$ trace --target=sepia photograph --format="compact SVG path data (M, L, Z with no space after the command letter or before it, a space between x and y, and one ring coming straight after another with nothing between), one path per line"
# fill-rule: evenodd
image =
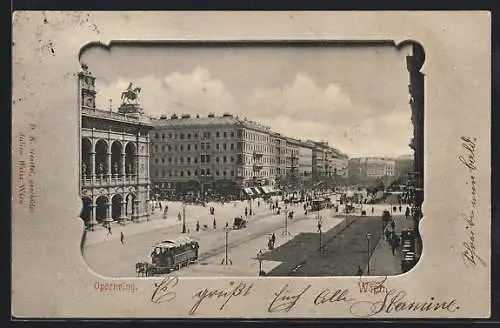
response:
M110 277L156 276L174 272L180 276L329 276L396 275L409 271L418 261L422 247L418 229L423 197L423 74L418 71L424 60L424 49L419 45L410 43L397 49L393 42L339 43L227 43L154 44L120 43L107 47L97 44L87 46L82 52L79 78L81 121L81 219L86 223L82 254L92 271Z
M248 12L18 11L13 14L12 72L12 140L11 305L13 318L154 319L177 318L315 319L324 318L488 318L491 314L491 60L491 18L489 12Z

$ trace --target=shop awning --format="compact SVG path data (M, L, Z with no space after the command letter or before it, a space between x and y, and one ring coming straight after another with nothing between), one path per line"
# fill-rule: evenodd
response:
M253 194L253 192L251 188L244 188L244 191L250 196L254 195Z
M258 195L261 194L261 192L258 188L254 187L252 189L256 192L254 193Z
M271 191L270 192L269 187L264 186L260 188L262 189L262 190L265 194L269 194Z

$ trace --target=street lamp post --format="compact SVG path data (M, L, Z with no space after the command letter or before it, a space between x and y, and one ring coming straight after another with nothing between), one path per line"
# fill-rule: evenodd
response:
M370 248L370 240L372 235L369 233L366 234L367 244L367 275L371 274L370 273L370 259L371 255Z
M259 262L259 271L258 275L261 276L262 270L263 253L262 250L259 250L258 255L257 253L257 258Z
M347 229L348 225L348 208L347 201L346 199L345 210L345 226Z
M320 253L323 249L322 240L322 222L321 218L318 213L318 223L319 239L319 251ZM318 212L319 214L319 211Z
M229 260L228 253L228 235L231 230L232 229L228 227L224 227L223 229L225 233L225 257L222 261L221 264L226 264L224 265L232 264L232 262L230 258Z
M251 198L249 200L249 215L251 216L253 213L252 205L253 201L252 195Z
M182 233L186 233L186 226L185 222L186 216L186 205L187 204L183 203L183 208L182 206L183 213L182 218L183 216L182 232Z
M283 233L284 235L288 235L289 234L288 229L288 210L285 206L284 212L285 216L284 214L285 224L285 229Z

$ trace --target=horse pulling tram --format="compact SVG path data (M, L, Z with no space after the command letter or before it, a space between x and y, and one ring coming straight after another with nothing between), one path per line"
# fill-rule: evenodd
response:
M194 262L198 259L198 253L199 245L197 241L187 236L182 236L175 239L162 241L153 245L153 250L151 253L151 263L143 262L136 263L136 271L138 276L149 276L157 274L161 274L170 273L171 271L178 270L182 267Z

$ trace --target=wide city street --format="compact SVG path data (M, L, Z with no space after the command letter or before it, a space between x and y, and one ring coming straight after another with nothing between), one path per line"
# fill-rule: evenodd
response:
M245 207L251 209L248 201L237 201L223 204L217 203L208 203L206 207L195 205L186 205L186 233L182 234L182 220L178 221L178 213L182 213L182 203L168 202L168 218L163 218L162 211L156 210L150 221L122 226L114 225L110 236L104 230L90 233L82 254L90 268L98 274L109 277L136 277L135 266L136 262L151 262L150 254L153 244L182 235L188 235L199 242L199 261L175 272L178 276L255 276L259 274L259 262L256 254L262 251L261 270L270 276L310 276L355 275L359 267L363 268L367 265L368 254L372 254L382 234L381 214L384 209L390 209L390 205L378 204L372 205L363 205L367 215L362 217L360 211L348 215L342 214L342 206L337 214L334 209L324 209L319 212L309 212L306 216L302 204L287 205L286 209L294 211L294 218L285 222L285 203L280 203L281 211L279 215L268 204L261 200L255 200L251 205L254 215L248 217L248 224L246 228L231 230L228 234L228 263L223 262L226 257L226 234L223 229L226 223L231 227L235 217L245 217ZM268 250L268 241L273 232L276 237L275 250ZM322 221L321 238L318 229L318 216ZM211 216L209 212L209 206L215 207L215 215ZM122 245L119 236L122 231L126 239ZM195 231L196 221L200 223L200 231ZM370 245L366 238L367 232L371 234ZM215 230L212 223L215 217L216 223Z

